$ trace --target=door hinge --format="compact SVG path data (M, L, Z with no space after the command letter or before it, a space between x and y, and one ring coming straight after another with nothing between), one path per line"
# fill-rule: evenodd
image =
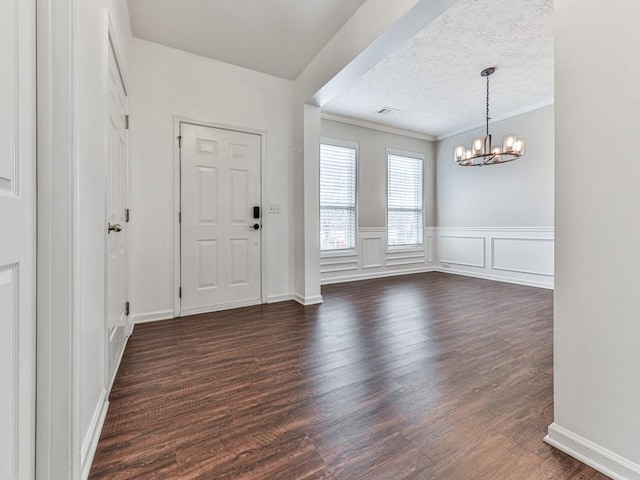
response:
M177 137L178 141L178 147L181 148L181 146L182 136L179 136Z
M179 292L178 290L179 298L182 298L182 289L183 288L179 287Z
M128 208L126 209L125 210L125 222L128 223L130 222L130 209Z
M125 304L125 315L128 316L130 315L130 303L128 300Z
M178 212L178 221L181 225L181 212Z
M124 117L124 126L127 131L130 127L130 118L129 114L126 114Z

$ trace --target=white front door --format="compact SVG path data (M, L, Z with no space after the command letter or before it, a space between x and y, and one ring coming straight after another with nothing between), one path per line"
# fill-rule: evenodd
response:
M261 303L261 213L254 208L260 209L260 159L261 137L257 135L197 125L181 123L181 314L186 315Z
M127 305L127 158L125 121L126 111L126 95L115 54L110 44L109 52L108 87L109 116L107 126L108 159L107 172L107 224L105 228L107 235L107 290L106 299L108 343L108 379L112 381L124 345L126 336L129 332Z
M35 445L35 274L35 163L36 159L35 94L35 2L11 0L0 0L0 88L0 480L34 479Z

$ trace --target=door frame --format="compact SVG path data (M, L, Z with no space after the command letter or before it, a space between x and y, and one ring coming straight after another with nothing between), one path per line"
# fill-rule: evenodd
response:
M37 231L36 278L37 282L36 431L36 478L43 480L58 478L78 479L80 473L78 376L77 271L77 173L80 160L77 146L79 91L80 2L76 0L36 0L37 122Z
M104 293L104 337L106 341L104 355L104 373L106 381L106 392L110 392L126 346L128 338L133 330L132 314L127 315L126 320L124 345L112 377L110 376L109 367L109 351L108 306L108 255L108 234L106 228L108 221L108 206L107 202L108 192L108 173L105 169L104 187L105 191L104 226ZM104 67L108 77L109 63L109 49L113 50L115 59L125 94L125 114L129 114L129 84L117 37L108 13L106 13L106 40L104 58ZM126 208L130 208L131 199L130 140L130 131L125 128L125 176ZM125 256L126 296L128 302L130 297L131 263L128 258L131 251L131 237L129 230L131 223L127 223L124 229L126 250ZM105 112L108 112L108 93L104 95ZM104 126L105 130L105 149L108 139L106 134L108 118L106 118Z
M265 236L263 232L268 223L265 213L264 202L265 180L264 170L266 155L267 131L220 123L201 120L186 116L175 114L173 118L173 151L174 155L173 170L173 250L174 257L173 266L173 285L174 289L173 314L175 318L181 317L181 299L179 295L181 276L181 225L179 221L179 214L181 207L181 151L179 145L180 129L182 123L219 129L260 136L260 183L261 193L260 198L261 214L260 279L261 284L260 288L261 304L266 303L265 245Z

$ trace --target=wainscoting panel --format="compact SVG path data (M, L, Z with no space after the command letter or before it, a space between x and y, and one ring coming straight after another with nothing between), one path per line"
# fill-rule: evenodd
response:
M321 258L321 273L334 273L354 270L358 270L358 257L356 253L351 253L347 254L342 252L336 252L336 256L327 257L327 256Z
M384 235L379 235L375 236L361 237L362 264L362 268L366 269L382 267L384 248Z
M486 263L485 256L485 236L458 234L440 234L439 241L440 262L444 264L451 264L474 267L485 268Z
M415 265L420 264L424 264L426 259L425 250L424 248L420 250L400 252L391 251L386 253L385 265L388 266Z
M427 251L427 262L433 262L434 260L435 248L434 231L431 229L427 230L429 231L425 230L425 239Z
M554 246L554 242L552 238L522 238L494 237L491 239L492 251L492 269L499 270L549 276L553 276Z
M554 229L550 227L488 227L484 228L438 227L436 239L439 260L435 266L438 271L552 289L554 284Z
M362 228L358 229L357 250L353 252L347 252L323 253L321 257L321 284L326 284L360 280L406 274L434 271L435 245L434 237L435 233L434 227L426 227L424 234L424 245L419 248L412 248L388 250L386 228Z

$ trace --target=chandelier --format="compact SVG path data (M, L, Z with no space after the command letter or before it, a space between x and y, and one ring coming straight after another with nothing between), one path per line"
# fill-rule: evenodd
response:
M474 166L493 165L510 162L519 158L524 155L526 142L524 139L518 139L517 134L509 134L504 136L502 140L502 145L493 146L492 141L492 137L489 132L489 76L495 72L495 68L491 67L481 71L481 76L486 78L487 87L486 94L486 136L474 138L472 142L472 147L458 146L454 148L454 159L457 164L461 166Z

